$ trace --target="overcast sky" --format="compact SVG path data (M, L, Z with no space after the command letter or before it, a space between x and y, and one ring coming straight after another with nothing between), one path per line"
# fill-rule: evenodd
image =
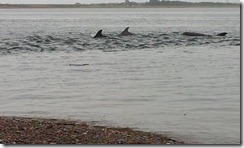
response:
M84 4L97 3L103 3L114 2L112 3L119 2L117 3L126 1L124 0L0 0L0 3L4 3L17 4L67 4L80 3ZM225 1L232 2L240 2L240 0L181 0L179 1L183 1L200 2L208 2L206 1L213 2L227 2ZM132 2L145 2L150 0L129 0Z

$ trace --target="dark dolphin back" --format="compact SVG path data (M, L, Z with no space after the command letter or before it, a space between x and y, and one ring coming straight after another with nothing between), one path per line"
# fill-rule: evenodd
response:
M213 36L215 35L209 35L200 33L192 32L185 32L181 35L192 36ZM223 36L224 36L228 33L224 32L222 33L220 33L215 36Z
M208 35L200 33L192 32L184 32L183 35L190 36L206 36Z
M222 32L224 33L220 33L215 36L225 36L229 33L226 32Z

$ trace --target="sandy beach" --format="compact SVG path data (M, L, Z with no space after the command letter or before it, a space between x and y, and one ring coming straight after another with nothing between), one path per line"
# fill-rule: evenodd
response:
M7 145L18 144L184 144L184 142L180 142L164 136L162 135L147 132L139 131L134 130L129 128L114 128L98 126L92 126L85 122L80 122L63 120L59 119L47 119L35 118L13 117L0 117L0 143Z

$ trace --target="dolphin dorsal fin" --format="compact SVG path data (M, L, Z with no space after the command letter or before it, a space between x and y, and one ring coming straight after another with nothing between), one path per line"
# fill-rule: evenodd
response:
M93 37L96 38L104 37L102 33L103 30L99 30L95 36Z
M129 27L126 27L124 31L122 32L129 32L128 29L129 31Z
M126 29L119 35L125 36L129 35L133 35L133 34L129 32L129 27L124 28Z

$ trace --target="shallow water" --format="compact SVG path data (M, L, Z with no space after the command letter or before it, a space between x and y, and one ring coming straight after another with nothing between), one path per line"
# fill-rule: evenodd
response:
M129 127L137 128L141 130L163 133L175 138L193 143L216 144L240 144L240 12L238 8L212 9L203 8L193 9L167 9L162 9L30 9L0 10L0 78L0 115L6 115L44 117L73 119L78 120L95 121L102 125ZM194 31L212 35L222 32L229 32L226 37L209 36L205 37L187 37L180 34L185 31ZM137 35L127 37L121 37L117 35L127 26L131 26L130 31ZM104 30L104 34L110 38L100 39L92 38L100 28Z

